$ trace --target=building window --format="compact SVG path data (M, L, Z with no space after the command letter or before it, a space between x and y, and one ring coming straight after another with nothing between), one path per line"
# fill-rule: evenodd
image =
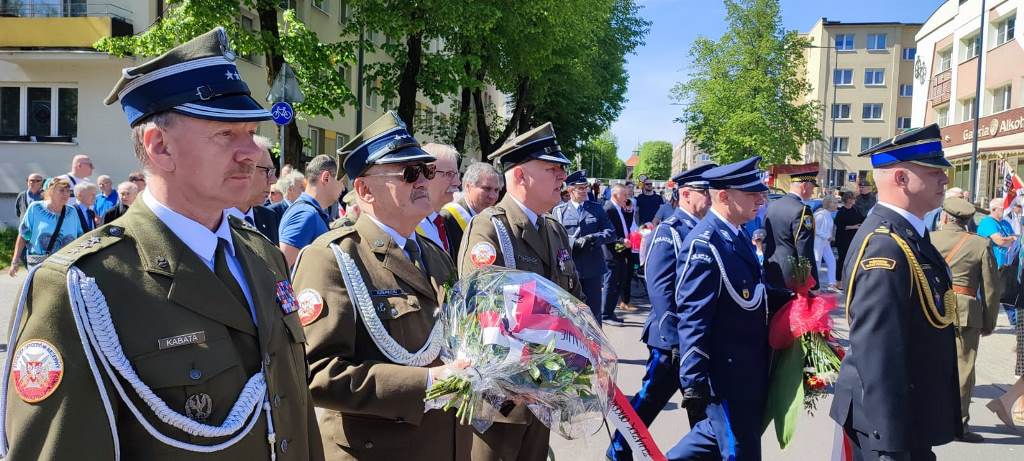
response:
M854 34L837 34L835 37L835 47L837 51L850 51L854 50Z
M1007 85L995 89L991 91L992 103L991 102L992 113L998 113L1010 109L1011 105L1011 85L1007 84Z
M371 85L364 85L364 90L365 94L364 99L367 108L375 110L378 110L380 106L380 82L379 81Z
M322 153L322 136L323 132L321 128L310 126L308 129L308 140L309 142L304 145L304 153L306 158L311 158Z
M868 150L869 148L878 144L881 142L881 138L877 137L861 137L861 152Z
M904 97L913 97L913 84L900 84L899 89L899 96Z
M973 120L974 115L975 103L975 98L971 98L965 99L960 101L961 110L961 114L960 121L962 122L966 121Z
M1014 38L1015 26L1015 13L1014 15L996 24L995 41L995 46L1001 45Z
M832 118L839 120L850 120L851 104L847 103L840 103L838 104L832 104Z
M885 69L877 68L870 68L865 70L864 84L868 86L881 86L885 84Z
M960 61L965 61L978 56L981 50L981 44L979 38L979 34L975 34L970 37L961 40Z
M845 183L846 175L846 171L842 169L835 169L829 171L831 177L830 179L830 183L833 187L838 188L842 188Z
M345 66L339 68L339 73L342 77L344 83L347 88L352 88L352 68Z
M916 47L911 47L909 48L903 48L902 53L902 59L906 61L913 61L916 56Z
M34 136L36 141L69 141L77 136L78 88L32 87L12 87L0 87L0 136L19 138ZM49 139L53 137L60 137L64 139Z
M347 20L350 15L350 13L348 9L347 0L339 0L338 16L338 20L339 24L346 24Z
M863 103L862 120L882 120L882 103Z
M937 72L941 73L950 70L951 66L951 59L952 51L951 47L946 49L938 52L938 61Z
M848 86L852 85L852 81L853 69L835 69L833 77L834 85L839 86Z
M313 7L319 10L324 13L327 13L327 1L325 0L311 0L311 3Z
M335 140L336 140L335 147L336 151L340 150L343 147L350 141L350 136L339 133L337 132Z
M837 153L849 153L849 137L832 137L832 152Z
M867 50L882 50L886 49L886 33L879 33L877 34L867 34Z
M948 125L949 119L949 107L948 106L944 107L935 109L936 117L936 122L940 127L944 127Z
M898 117L897 119L896 128L899 130L907 130L911 128L911 117Z

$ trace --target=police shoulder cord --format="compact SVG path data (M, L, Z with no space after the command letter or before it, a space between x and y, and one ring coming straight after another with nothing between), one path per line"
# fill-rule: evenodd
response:
M699 242L708 246L716 262L721 274L720 286L724 286L727 292L736 304L745 311L754 311L760 308L765 295L765 286L763 282L759 283L755 286L753 296L748 300L742 297L735 289L731 283L726 270L724 264L716 247L708 241L699 239L694 239L691 244L688 254L692 256L695 244ZM767 305L765 305L766 320L768 314ZM680 281L682 280L682 276L680 276ZM686 269L684 266L684 274Z
M506 227L497 216L491 215L491 221L496 231L499 245L501 249L505 267L511 269L516 269L514 250L510 236Z
M247 382L223 423L218 426L203 424L173 410L140 379L125 355L111 318L108 304L94 279L86 276L79 268L72 266L67 272L67 285L72 314L82 343L83 349L106 412L114 445L114 460L120 460L119 437L111 403L92 352L96 353L104 370L126 406L150 435L164 444L190 452L209 453L221 451L234 445L249 434L259 419L261 406L267 416L267 435L272 460L277 457L273 446L276 441L264 370L257 372ZM212 445L201 445L179 441L161 432L150 423L130 398L119 380L119 376L132 387L136 394L162 422L193 436L207 438L217 438L237 434L224 442ZM5 380L0 391L0 415L5 419L0 426L0 454L7 454L6 414L7 384ZM29 286L34 274L34 269L27 278L14 319L14 325L20 325ZM9 354L4 369L4 377L9 374L13 354ZM11 342L16 340L16 328L12 328Z
M382 323L373 306L372 300L365 282L355 261L336 244L332 243L330 247L333 251L347 291L358 315L362 317L364 325L378 348L389 360L395 363L408 366L423 367L434 361L440 353L443 333L440 322L435 322L428 338L422 347L415 353L410 352L394 340Z
M886 228L880 227L866 236L859 250L851 276L847 293L846 312L847 323L849 320L849 307L852 297L855 278L870 238L875 235L889 235L905 255L911 270L910 276L911 292L916 288L922 312L925 318L934 328L941 329L948 327L958 321L955 307L956 303L955 292L951 289L946 291L943 295L943 302L945 309L945 314L940 313L931 295L932 291L930 284L924 271L909 245L898 234L891 232Z

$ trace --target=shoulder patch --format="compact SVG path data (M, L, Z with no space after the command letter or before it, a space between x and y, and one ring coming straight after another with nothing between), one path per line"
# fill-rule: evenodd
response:
M75 264L77 261L86 256L97 252L122 240L124 233L122 227L111 225L91 232L83 236L62 248L52 255L45 259L44 264L54 265L64 270Z
M803 228L809 229L813 227L813 225L812 216L808 215L804 216L802 224Z
M875 269L883 269L891 271L895 269L896 263L894 259L878 257L862 259L861 264L861 269L865 271Z
M323 310L323 299L318 291L308 288L301 291L297 297L298 303L298 313L300 322L303 326L307 326L319 318Z
M45 340L33 339L22 344L16 351L12 362L11 377L17 393L25 402L32 403L40 402L51 396L61 383L64 371L64 366L62 358L55 346Z
M473 246L473 247L470 251L470 259L474 266L478 268L493 264L496 259L497 254L494 246L488 242L479 242Z

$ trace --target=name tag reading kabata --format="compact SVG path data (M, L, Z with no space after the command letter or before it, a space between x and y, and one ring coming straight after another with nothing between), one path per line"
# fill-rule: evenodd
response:
M201 344L206 342L206 338L205 331L199 331L175 336L167 338L158 339L158 345L160 350L168 349L183 346L194 344Z

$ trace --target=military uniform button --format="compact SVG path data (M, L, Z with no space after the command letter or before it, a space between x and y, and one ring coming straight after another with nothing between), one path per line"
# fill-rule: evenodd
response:
M880 439L880 435L878 431L873 431L873 434L872 434L875 439Z
M368 441L364 443L364 448L366 449L370 449L374 448L374 444L372 441Z
M190 370L189 375L190 379L195 380L199 380L202 376L202 371L194 368Z
M284 439L280 442L279 446L282 453L286 453L288 450L289 441L288 439Z
M264 367L269 367L271 363L270 353L265 353L263 359L263 363Z
M397 317L399 313L397 309L393 307L392 307L390 311L390 314L392 318Z
M275 395L273 399L273 406L276 407L280 407L281 400L282 400L280 395L278 394L279 395Z

